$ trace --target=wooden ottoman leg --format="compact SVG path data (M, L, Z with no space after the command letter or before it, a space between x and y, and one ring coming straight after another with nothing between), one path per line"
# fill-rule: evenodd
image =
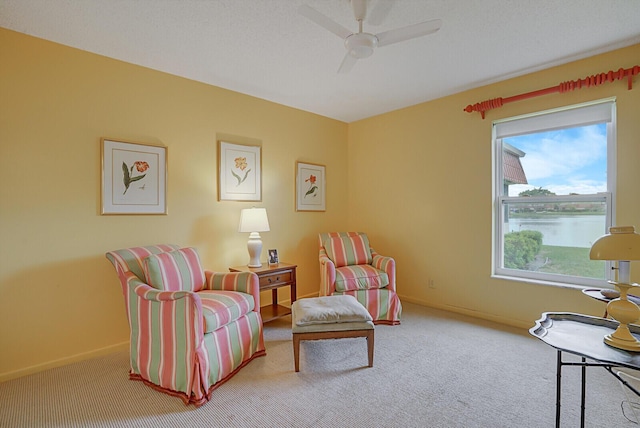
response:
M366 337L368 349L368 365L369 367L373 367L374 347L374 330L370 330Z
M300 340L298 335L294 333L293 336L293 348L294 358L295 372L299 372L299 358Z

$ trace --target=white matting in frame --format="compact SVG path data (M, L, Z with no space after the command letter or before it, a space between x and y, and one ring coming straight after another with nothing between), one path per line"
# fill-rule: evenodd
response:
M244 145L220 141L218 143L218 200L253 201L261 201L261 146Z
M102 160L102 214L166 214L167 147L101 138Z
M296 211L325 211L325 198L326 188L325 165L296 162Z

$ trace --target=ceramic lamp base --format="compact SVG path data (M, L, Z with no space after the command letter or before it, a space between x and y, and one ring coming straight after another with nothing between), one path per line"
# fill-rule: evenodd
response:
M629 331L628 326L621 324L614 333L606 335L604 338L604 342L608 345L616 348L625 350L629 351L640 352L640 341L634 338Z
M248 246L248 251L250 256L250 260L248 266L254 268L261 267L260 257L262 248L262 243L261 238L258 232L251 232L249 237Z
M630 332L628 325L636 322L640 317L640 307L627 299L627 292L636 284L620 283L611 282L617 287L620 292L620 297L611 301L607 306L607 311L611 317L620 323L616 330L612 333L605 336L603 341L608 345L617 348L630 351L640 352L640 342Z

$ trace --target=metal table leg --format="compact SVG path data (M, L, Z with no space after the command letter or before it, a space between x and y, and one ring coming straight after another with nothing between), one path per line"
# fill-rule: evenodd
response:
M561 398L561 382L562 360L562 351L558 349L557 354L557 364L556 387L556 425L555 423L556 428L560 428Z
M561 378L562 366L565 365L562 360L562 350L557 350L557 365L556 388L556 422L555 424L556 428L560 428L561 404ZM586 393L586 371L587 365L585 357L582 357L582 363L567 363L567 365L577 365L581 366L581 422L580 427L584 428L585 424Z
M581 428L584 428L585 424L585 407L586 385L586 358L582 356L582 362L583 364L581 368L582 374L581 397Z

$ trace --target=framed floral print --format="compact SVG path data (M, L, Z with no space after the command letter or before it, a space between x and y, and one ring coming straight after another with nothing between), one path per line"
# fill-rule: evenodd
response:
M253 201L261 201L261 147L257 146L243 145L221 141L218 141L218 200Z
M325 198L326 188L325 165L320 165L300 162L296 162L296 211L325 211Z
M167 180L167 147L111 139L101 138L102 162L102 177L101 214L105 215L114 214L167 214L166 194Z

